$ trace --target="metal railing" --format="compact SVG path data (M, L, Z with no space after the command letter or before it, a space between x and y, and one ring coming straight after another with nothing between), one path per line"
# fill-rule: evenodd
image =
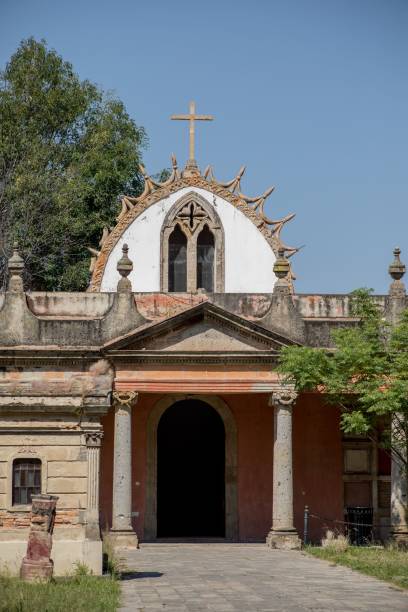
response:
M369 507L361 507L359 506L346 508L346 520L334 519L311 513L308 504L304 508L303 533L303 545L310 543L310 520L316 520L320 522L322 531L330 530L347 536L353 545L362 546L372 544L374 539L373 533L377 529L383 529L391 526L391 522L385 522L375 523L373 520L373 508Z

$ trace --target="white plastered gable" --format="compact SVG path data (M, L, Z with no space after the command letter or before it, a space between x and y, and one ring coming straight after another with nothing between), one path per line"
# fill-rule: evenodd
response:
M101 282L101 291L116 291L119 276L115 266L120 258L123 244L127 243L129 247L129 256L135 266L130 276L134 292L160 292L160 245L162 225L168 212L181 198L190 192L195 192L205 199L210 206L214 206L223 226L224 234L225 274L225 293L271 293L276 279L273 272L275 256L271 247L252 221L228 201L204 189L197 187L185 187L153 204L144 211L127 227L109 255Z

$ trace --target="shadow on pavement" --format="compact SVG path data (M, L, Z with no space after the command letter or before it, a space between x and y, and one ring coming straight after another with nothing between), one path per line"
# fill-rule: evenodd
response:
M164 574L160 572L145 572L129 571L125 571L121 573L121 580L130 580L146 578L160 578Z

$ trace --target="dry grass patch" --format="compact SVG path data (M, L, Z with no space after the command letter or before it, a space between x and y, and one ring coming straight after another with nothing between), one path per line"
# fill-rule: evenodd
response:
M345 535L341 534L335 534L332 530L327 530L325 538L323 538L321 542L322 548L330 551L334 553L338 553L345 552L348 548L350 544L348 539Z
M408 589L408 552L389 547L384 548L380 547L358 547L348 545L344 551L337 550L331 546L322 547L308 546L305 549L308 553L316 557L349 567L368 575L384 580L404 589Z

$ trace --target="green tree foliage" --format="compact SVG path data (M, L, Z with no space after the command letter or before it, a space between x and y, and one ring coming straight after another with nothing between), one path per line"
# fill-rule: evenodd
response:
M12 242L16 239L21 246L26 267L25 287L35 290L80 290L86 288L88 281L89 254L86 246L97 246L103 227L114 224L118 209L117 196L123 193L137 195L143 186L140 171L141 149L146 143L145 132L129 116L120 100L107 94L89 81L81 81L70 63L66 62L53 50L48 49L45 42L31 38L22 42L0 75L0 271L5 282L5 257L10 254Z
M281 351L279 370L288 381L295 384L297 391L321 391L328 402L342 407L341 426L346 433L371 435L381 422L383 435L382 442L407 466L408 424L408 310L404 311L398 325L393 327L388 325L369 290L359 289L351 294L351 315L360 318L360 323L351 327L338 329L332 333L335 349L331 351L306 347L288 346ZM389 435L391 422L393 426L393 436Z

